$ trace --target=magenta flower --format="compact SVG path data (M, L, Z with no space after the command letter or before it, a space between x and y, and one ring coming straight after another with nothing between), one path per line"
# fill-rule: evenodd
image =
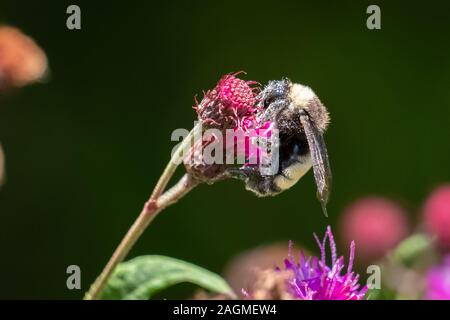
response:
M260 159L270 157L267 140L271 137L273 129L273 123L269 121L262 123L257 122L259 109L257 101L257 94L260 89L255 81L247 81L237 78L238 73L224 75L212 90L208 90L200 103L196 102L194 108L204 129L219 129L221 134L211 131L204 135L190 150L184 162L187 170L196 180L211 183L229 177L227 169L237 170L250 165L257 165L264 162ZM221 153L213 153L219 158L205 159L205 148L209 150L218 145L223 147ZM227 135L233 135L229 141ZM208 152L206 156L211 156Z
M344 270L345 265L343 256L337 258L336 245L329 225L322 243L314 233L314 236L319 246L321 253L321 258L313 257L307 257L301 251L299 263L296 262L292 253L292 242L290 245L288 259L285 260L285 269L292 272L294 276L287 280L287 289L292 296L296 299L305 300L359 300L363 299L367 289L366 285L360 289L359 282L359 276L352 271L355 249L355 244L353 241L350 246L350 255L347 269ZM331 251L331 265L327 265L326 256L326 246L327 238L329 242Z
M200 120L207 126L222 129L236 129L240 128L245 130L254 126L256 122L256 97L259 87L251 87L258 83L254 81L246 81L236 77L240 72L232 74L227 74L220 79L215 88L206 92L201 103L196 102L194 109L196 110Z
M425 295L426 299L433 300L450 300L450 254L444 258L444 262L439 266L432 267L428 272L426 278L426 291Z
M259 165L264 157L270 157L269 150L263 146L270 140L274 129L275 123L271 121L268 121L259 126L250 127L246 129L238 129L234 131L238 133L238 138L235 145L235 151L237 156L245 156L245 162L244 166Z

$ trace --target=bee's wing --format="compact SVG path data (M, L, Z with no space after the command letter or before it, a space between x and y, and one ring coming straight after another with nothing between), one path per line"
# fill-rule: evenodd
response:
M305 132L311 154L314 175L318 191L318 197L321 203L325 215L327 216L326 204L327 204L331 190L332 176L325 142L321 133L312 121L307 113L303 111L300 115L300 120Z

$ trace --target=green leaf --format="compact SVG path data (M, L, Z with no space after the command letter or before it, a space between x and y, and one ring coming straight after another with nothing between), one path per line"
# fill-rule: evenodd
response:
M432 239L428 235L422 234L414 234L401 242L397 247L393 253L393 257L398 261L402 263L407 266L409 266L432 247Z
M196 265L170 257L155 255L147 255L138 257L118 265L115 271L109 280L105 289L102 295L102 299L149 299L157 292L179 283L188 282L199 286L210 291L235 297L235 294L223 278L218 275Z

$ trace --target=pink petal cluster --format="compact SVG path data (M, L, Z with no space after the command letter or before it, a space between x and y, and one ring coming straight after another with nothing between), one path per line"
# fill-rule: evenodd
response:
M199 181L213 182L226 177L225 171L230 167L234 168L251 165L256 165L260 163L262 158L269 156L268 139L272 136L273 125L271 121L259 124L257 120L259 111L257 94L260 89L255 81L247 81L237 78L238 73L224 75L218 82L215 88L206 92L202 101L194 106L202 125L203 129L216 129L220 130L221 135L210 131L202 137L201 141L196 142L185 159L185 166L189 173ZM223 156L221 163L211 163L211 161L205 161L204 150L213 144L223 146L222 152ZM228 159L233 159L233 163L227 163ZM233 135L232 139L227 135Z
M258 83L254 81L246 81L236 77L239 73L224 75L218 82L215 88L206 92L202 101L194 106L201 121L208 126L221 129L235 129L240 128L245 130L254 126L256 122L256 97L259 90L259 86L253 86Z
M288 257L285 261L285 269L293 272L293 275L287 282L287 288L291 295L297 299L304 300L359 300L363 299L367 290L366 286L360 288L359 281L359 275L355 274L352 269L355 251L355 244L353 241L350 246L350 255L347 268L345 269L344 257L337 257L336 246L330 226L328 227L322 243L315 234L314 235L321 252L321 258L311 257L306 258L302 251L298 262L296 262L291 249L293 244L291 244ZM327 265L326 250L326 245L328 239L331 252L331 264Z
M272 135L274 128L274 122L268 121L257 127L253 128L242 129L240 128L234 131L241 133L236 140L235 146L235 154L238 156L244 156L246 161L244 165L246 166L259 165L263 158L272 156L269 153L270 149L267 148L267 144L270 143L270 139Z

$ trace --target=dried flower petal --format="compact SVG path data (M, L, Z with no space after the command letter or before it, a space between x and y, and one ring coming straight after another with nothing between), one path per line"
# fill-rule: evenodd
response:
M242 290L243 295L246 299L261 300L291 300L295 299L293 295L287 290L287 282L290 276L290 272L282 271L283 272L272 270L258 270L256 276L256 280L252 287L251 293L246 292L248 291Z
M282 242L259 246L250 250L241 253L230 260L226 267L224 272L226 280L235 291L238 292L244 287L249 288L254 288L255 284L259 279L261 274L261 270L269 270L273 271L274 266L284 259L286 252L286 242Z

